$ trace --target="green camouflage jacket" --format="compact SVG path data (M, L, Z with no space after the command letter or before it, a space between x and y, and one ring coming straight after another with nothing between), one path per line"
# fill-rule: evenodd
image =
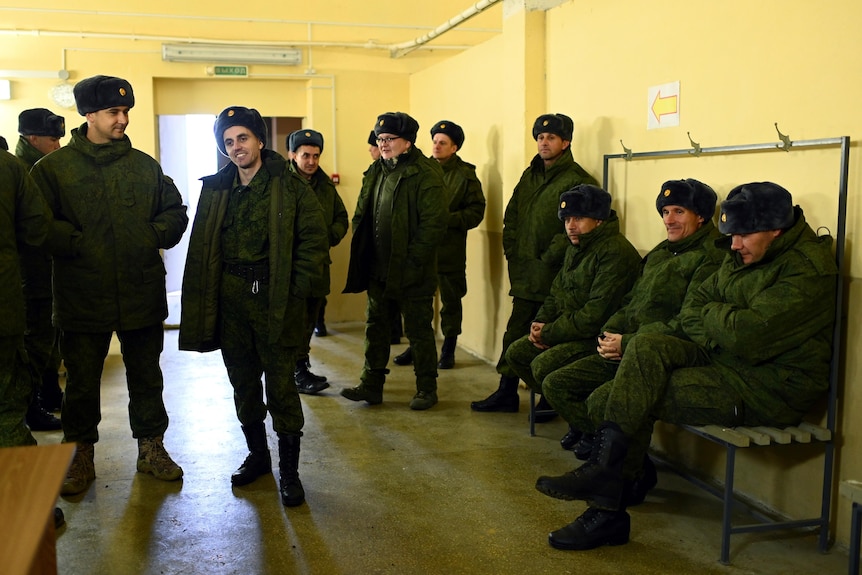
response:
M481 184L476 175L475 166L462 160L456 153L442 164L448 215L447 229L438 248L437 263L438 273L464 273L466 266L466 242L468 230L475 228L483 220L486 203Z

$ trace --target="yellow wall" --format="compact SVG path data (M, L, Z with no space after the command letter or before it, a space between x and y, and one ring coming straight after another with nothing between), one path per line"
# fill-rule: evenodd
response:
M680 0L587 2L574 0L543 13L516 11L501 21L501 35L461 54L426 52L395 61L382 52L343 49L303 51L313 57L314 70L253 66L251 79L230 81L207 78L202 65L162 63L158 41L15 35L0 35L0 69L59 69L64 65L72 74L71 82L99 73L123 76L134 85L137 101L128 133L136 147L155 155L157 113L216 113L227 104L258 105L266 115L305 117L303 125L331 130L321 165L331 173L335 162L343 181L339 190L350 212L354 208L362 173L369 163L365 141L374 117L383 111L408 111L420 121L419 147L428 152L430 124L444 117L464 125L466 136L462 157L476 165L489 203L485 220L468 240L468 278L463 345L495 362L509 309L508 282L500 244L503 210L520 173L536 150L529 133L533 117L545 112L563 112L575 118L574 158L597 177L601 177L603 155L621 153L620 140L635 151L687 148L690 136L704 147L777 141L774 123L794 140L848 135L856 142L862 133L860 62L862 41L854 26L862 20L862 5L852 0L812 3L799 0L730 0L716 4ZM836 152L795 150L790 153L614 163L609 186L627 234L643 252L663 237L653 202L662 180L694 176L712 184L722 197L740 182L770 178L788 187L814 223L833 228L834 194L837 184ZM859 387L860 262L853 245L860 219L860 157L855 142L852 151L847 247L849 279L845 363L839 415L838 479L862 478L862 462L852 456L862 448L862 423L853 417L862 403ZM815 484L817 458L804 450L791 451L790 457L759 456L740 465L744 489L792 514L808 512L819 497ZM0 132L14 145L19 110L46 106L66 116L69 129L81 120L73 110L59 110L47 95L58 80L34 79L12 81L13 100L0 102ZM646 130L648 87L679 80L681 84L681 124L675 128ZM365 297L339 295L346 268L349 238L333 251L333 292L327 314L332 321L362 319ZM717 475L715 454L670 430L661 432L661 447ZM257 24L244 27L215 20L192 25L207 26L210 36L260 37L271 27ZM27 22L17 13L2 16L20 28L63 28L67 17L42 15ZM848 541L849 504L836 495L833 519L839 542ZM365 4L344 3L343 19L408 18L410 13L367 15ZM221 0L187 7L228 16L236 9ZM146 5L154 10L174 10L176 3L158 2ZM189 27L171 22L164 33L181 34ZM103 17L91 17L82 28L99 27ZM496 378L490 366L485 390L490 391ZM143 19L128 23L138 29L153 25ZM144 10L133 1L125 10ZM336 112L333 122L331 101L334 90Z

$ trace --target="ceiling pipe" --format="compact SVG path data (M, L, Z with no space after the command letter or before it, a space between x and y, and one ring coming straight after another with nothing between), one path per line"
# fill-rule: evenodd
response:
M399 58L421 47L428 42L461 24L463 22L483 12L501 0L482 0L445 23L426 34L411 41L398 44L389 45L390 55L393 58Z

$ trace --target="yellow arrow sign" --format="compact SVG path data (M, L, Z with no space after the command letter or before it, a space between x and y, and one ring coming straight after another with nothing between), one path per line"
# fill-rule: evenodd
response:
M661 92L659 90L651 107L652 112L657 121L661 122L662 116L678 113L678 95L675 94L670 96L662 97Z

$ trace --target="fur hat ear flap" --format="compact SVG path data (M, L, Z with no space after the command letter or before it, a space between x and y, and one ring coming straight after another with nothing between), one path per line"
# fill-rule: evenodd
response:
M780 229L787 229L793 226L795 220L791 193L784 188L771 182L754 182L738 186L729 193L726 200L721 204L721 214L719 220L719 231L725 235L743 234Z
M598 220L606 220L610 215L611 198L610 194L600 187L587 184L580 184L561 194L559 203L558 216L561 221L565 221L565 217L588 217Z

